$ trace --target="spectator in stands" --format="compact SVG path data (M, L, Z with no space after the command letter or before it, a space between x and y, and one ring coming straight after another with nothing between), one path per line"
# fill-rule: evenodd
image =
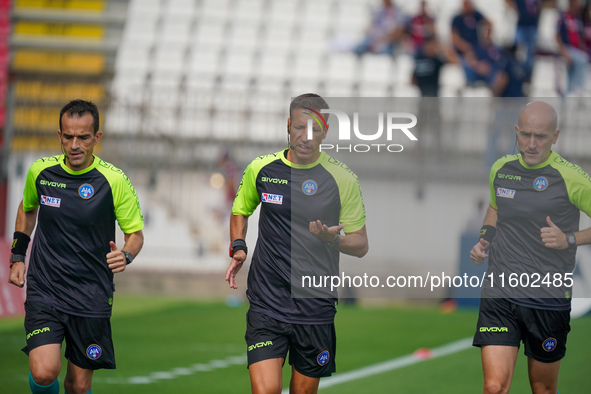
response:
M511 47L501 50L500 56L496 64L497 69L503 73L499 86L496 87L496 91L493 92L499 97L522 97L526 96L524 89L524 84L528 79L529 76L525 65L518 61L516 57L517 47L516 45L512 45Z
M583 25L581 9L582 5L580 0L569 0L568 7L566 11L561 14L558 22L556 38L559 47L559 51L566 62L567 66L568 82L567 88L564 94L567 95L585 89L586 70L589 57L585 43L583 32Z
M412 42L413 48L412 53L417 54L423 45L427 38L434 38L436 33L435 28L435 20L429 13L427 9L427 1L422 0L420 4L420 9L419 13L410 19L407 26L408 34Z
M518 15L518 19L516 29L514 42L518 50L523 51L525 56L522 62L524 66L526 74L526 78L530 80L533 69L536 46L539 20L542 4L542 0L505 0L508 6L516 11Z
M591 58L591 0L588 0L585 4L583 8L582 14L583 30L585 44L588 54Z
M416 85L419 89L423 98L419 103L419 113L418 118L421 122L417 125L419 132L423 135L429 134L433 135L433 149L439 157L442 151L440 129L441 129L439 100L433 99L439 95L439 80L441 68L447 61L447 57L441 45L434 36L427 36L415 56L415 66L412 77L412 83ZM420 144L417 148L417 154L422 161L424 153L424 144ZM417 194L417 199L422 199L423 193L423 186L419 183Z
M376 12L372 18L372 21L366 32L366 36L362 42L355 47L354 51L359 57L365 53L386 54L392 54L403 37L405 32L405 16L397 6L390 0L383 0L383 7Z
M452 44L459 56L466 75L466 79L469 85L481 80L486 80L489 74L486 70L478 69L480 64L475 53L482 53L483 49L480 42L480 35L479 30L484 29L490 31L492 24L478 11L474 8L471 0L464 0L461 13L455 16L452 21Z
M424 43L419 47L415 57L415 65L412 78L412 82L418 87L423 97L438 97L440 71L447 59L445 54L442 49L440 44L433 35L425 38Z
M494 53L494 63L491 56L491 72L492 76L490 88L493 95L502 99L493 101L493 121L488 130L488 141L485 156L485 164L487 169L501 156L511 153L511 140L512 134L508 133L511 129L514 120L518 115L517 111L526 104L518 99L508 100L504 98L521 98L525 96L523 87L526 77L525 66L516 60L516 45L506 49L494 46L489 33L485 37L485 45L494 48L487 53Z

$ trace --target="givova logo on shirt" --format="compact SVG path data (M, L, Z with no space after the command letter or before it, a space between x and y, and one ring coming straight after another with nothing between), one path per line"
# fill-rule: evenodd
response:
M55 207L59 208L61 204L61 199L59 198L49 196L41 195L41 202L40 200L41 205L43 205Z
M262 202L276 204L282 204L283 200L283 196L281 195L266 193L262 193Z

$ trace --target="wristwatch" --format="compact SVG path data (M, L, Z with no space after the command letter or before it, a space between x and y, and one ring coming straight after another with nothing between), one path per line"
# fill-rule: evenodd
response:
M327 246L333 247L339 245L341 236L337 234L335 239L332 241L326 243Z
M121 252L125 255L126 261L126 265L128 265L132 263L133 259L133 257L131 253L126 251L121 250L123 251Z
M575 233L567 233L566 236L569 250L570 249L572 249L576 248L576 238L574 234Z

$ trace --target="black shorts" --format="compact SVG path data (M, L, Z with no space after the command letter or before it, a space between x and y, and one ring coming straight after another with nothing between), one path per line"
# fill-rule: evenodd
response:
M518 347L523 340L525 355L541 362L551 363L560 360L565 356L567 335L570 330L570 310L557 311L537 309L521 306L502 298L482 298L481 301L476 333L473 342L473 346L496 345L514 346Z
M248 366L254 363L268 359L281 358L285 359L289 350L289 363L301 374L311 377L324 377L329 376L336 371L335 359L336 351L336 334L334 324L293 324L280 321L267 316L261 313L253 312L249 310L246 317L247 323L246 335Z
M61 344L65 337L66 343L65 357L75 365L81 368L93 370L104 368L115 370L116 366L109 318L96 318L82 317L63 313L44 303L26 301L25 306L25 324L27 346L22 349L28 356L30 351L37 347L49 344Z

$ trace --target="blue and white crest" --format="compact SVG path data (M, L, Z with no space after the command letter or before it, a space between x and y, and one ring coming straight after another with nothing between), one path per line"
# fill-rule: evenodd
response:
M303 192L307 195L312 195L316 193L318 189L318 187L317 183L313 180L307 180L302 184L302 188Z
M93 344L88 347L86 351L87 357L93 360L100 358L102 354L102 350L100 346L96 344Z
M534 188L538 191L544 191L548 186L548 181L546 177L540 176L535 179L533 184Z
M554 338L550 337L544 341L542 345L545 351L550 352L554 350L556 348L557 344L557 340Z
M330 359L330 355L328 351L327 350L323 350L317 357L317 361L320 366L324 366L328 363Z
M94 194L94 189L92 185L88 184L84 184L79 187L78 192L80 196L84 199L88 199L92 197Z

